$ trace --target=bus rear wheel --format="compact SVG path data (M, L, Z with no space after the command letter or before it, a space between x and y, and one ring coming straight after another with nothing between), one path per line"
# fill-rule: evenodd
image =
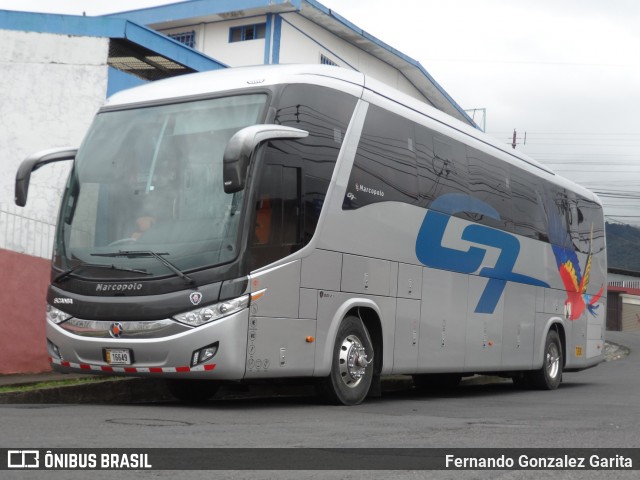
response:
M167 388L173 397L185 403L201 403L206 401L213 397L217 392L219 385L217 382L209 380L193 380L171 379L165 380Z
M367 395L372 381L374 367L373 362L373 348L366 328L358 317L348 316L342 322L338 330L333 350L331 374L323 380L320 386L322 395L328 402L339 405L355 405L361 403Z
M556 390L562 381L562 371L564 362L562 344L558 332L554 330L550 330L547 335L545 344L543 364L541 368L528 374L529 384L534 388L542 390Z

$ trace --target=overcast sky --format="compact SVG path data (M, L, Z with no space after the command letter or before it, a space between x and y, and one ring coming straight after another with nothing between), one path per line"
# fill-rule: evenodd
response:
M420 62L463 109L486 109L486 127L488 134L510 144L513 130L517 130L518 148L562 174L601 194L609 220L640 224L640 120L636 118L640 111L640 0L407 0L392 2L385 0L320 0L323 4L374 36ZM176 2L159 0L0 0L0 7L5 9L94 15ZM481 124L484 118L478 112L475 119Z

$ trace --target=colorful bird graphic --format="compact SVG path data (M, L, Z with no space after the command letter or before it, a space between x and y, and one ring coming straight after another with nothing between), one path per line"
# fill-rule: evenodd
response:
M593 316L597 316L597 304L604 292L604 286L601 287L597 294L591 295L587 293L592 265L593 254L592 250L593 236L593 223L591 229L589 243L589 250L583 275L568 226L572 222L565 217L570 210L569 202L566 197L561 196L555 199L547 198L542 202L546 219L549 238L557 264L560 276L567 294L565 305L566 316L570 320L578 320L586 310Z
M592 253L590 252L587 258L584 275L581 274L579 262L575 251L563 247L559 247L554 245L553 250L559 270L559 273L564 285L567 295L567 299L565 303L569 320L575 320L579 319L586 309L594 316L597 316L597 303L605 290L603 285L596 295L588 295L587 290L589 284L592 259Z

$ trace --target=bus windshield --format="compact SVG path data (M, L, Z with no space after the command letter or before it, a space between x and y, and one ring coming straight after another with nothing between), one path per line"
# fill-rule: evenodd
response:
M227 142L236 131L260 122L267 100L266 94L249 94L181 103L105 112L97 116L78 154L65 191L57 231L54 264L64 270L75 269L74 275L104 278L143 275L160 276L172 274L170 269L154 255L116 256L120 251L156 252L181 271L217 265L233 260L237 254L238 229L243 193L225 194L223 187L223 155ZM87 268L96 265L106 265L114 268Z

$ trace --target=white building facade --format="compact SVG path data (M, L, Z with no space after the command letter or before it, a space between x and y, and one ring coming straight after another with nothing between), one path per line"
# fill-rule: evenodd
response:
M50 258L53 241L53 233L61 194L71 163L55 163L33 173L27 206L22 208L14 206L14 181L19 164L29 155L40 150L65 146L78 147L95 114L108 95L122 89L137 85L154 78L162 78L176 74L225 67L220 63L171 40L163 35L123 19L99 17L83 17L0 11L0 41L3 47L0 51L0 169L0 248L37 257ZM152 63L158 64L160 58L169 72L159 71Z
M319 63L331 64L361 72L435 107L458 119L473 125L474 123L464 111L429 74L418 62L364 31L315 0L195 0L157 7L120 13L112 16L128 19L178 39L189 39L194 48L230 67L264 64Z
M53 147L80 144L84 130L105 98L107 82L106 58L108 47L108 38L87 38L81 41L83 48L78 48L78 39L62 35L44 33L4 30L1 35L4 48L0 51L0 76L3 87L0 91L0 129L3 133L0 142L3 174L0 179L0 248L41 257L50 257L53 235L53 224L56 217L60 193L69 170L69 164L55 164L46 169L34 172L29 203L24 209L16 207L13 202L15 173L21 161L35 151ZM53 85L65 85L60 89L52 88Z

